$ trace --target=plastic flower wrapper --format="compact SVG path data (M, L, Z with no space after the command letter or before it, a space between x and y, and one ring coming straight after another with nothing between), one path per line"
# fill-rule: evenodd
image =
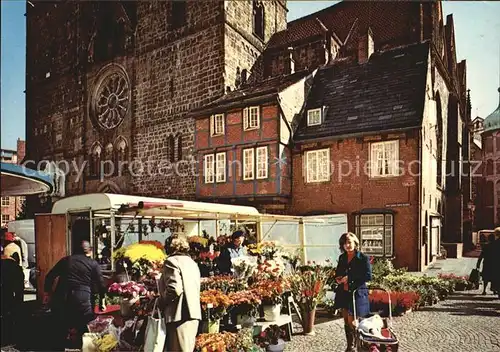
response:
M232 269L236 278L240 279L247 279L251 277L254 273L257 268L257 259L254 257L244 256L240 257L231 259L232 265Z
M114 318L109 316L98 316L93 320L87 324L87 327L90 333L103 334L104 334L108 333L110 328L113 324L113 322Z

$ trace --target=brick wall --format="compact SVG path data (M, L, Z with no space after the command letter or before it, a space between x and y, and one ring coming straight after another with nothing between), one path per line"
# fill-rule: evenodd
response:
M403 185L406 176L374 179L369 178L363 171L363 165L369 161L369 150L370 142L357 139L346 139L342 140L313 143L301 143L294 151L292 173L292 204L290 210L292 214L301 215L312 213L348 213L348 229L354 232L354 218L353 213L364 209L373 208L390 209L394 210L394 249L396 265L416 270L418 263L417 254L419 229L418 228L418 209L419 198L418 189L419 181L418 177L412 177L416 186L408 188ZM306 150L330 148L330 160L333 166L329 182L305 183L305 177L303 155ZM399 158L404 161L407 168L411 160L418 160L418 139L409 135L405 138L399 139ZM348 165L341 162L349 160L357 162L353 166L353 172L349 175L341 176L348 173ZM356 171L358 162L360 171Z

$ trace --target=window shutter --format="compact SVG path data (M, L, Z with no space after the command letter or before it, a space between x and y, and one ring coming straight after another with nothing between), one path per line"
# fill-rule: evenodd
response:
M214 135L214 115L211 115L210 120L210 134L211 136Z
M244 130L248 129L249 115L249 110L248 108L244 108L243 111L243 126Z

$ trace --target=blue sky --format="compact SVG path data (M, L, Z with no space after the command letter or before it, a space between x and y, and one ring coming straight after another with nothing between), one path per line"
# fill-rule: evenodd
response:
M468 86L471 90L473 117L478 116L485 117L498 106L499 100L497 89L500 85L500 2L474 1L453 2L447 1L442 4L445 15L453 13L455 25L457 49L457 60L467 59L467 74ZM25 82L25 2L21 0L1 0L1 148L15 149L17 138L25 139L25 102L24 98ZM288 19L292 20L319 10L336 3L332 1L288 1Z

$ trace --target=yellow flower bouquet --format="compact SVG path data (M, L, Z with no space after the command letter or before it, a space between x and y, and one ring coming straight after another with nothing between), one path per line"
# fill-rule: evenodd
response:
M150 243L134 243L134 244L121 248L114 252L113 258L118 264L126 269L130 268L133 276L142 276L147 274L162 267L167 257L165 251L154 244Z

